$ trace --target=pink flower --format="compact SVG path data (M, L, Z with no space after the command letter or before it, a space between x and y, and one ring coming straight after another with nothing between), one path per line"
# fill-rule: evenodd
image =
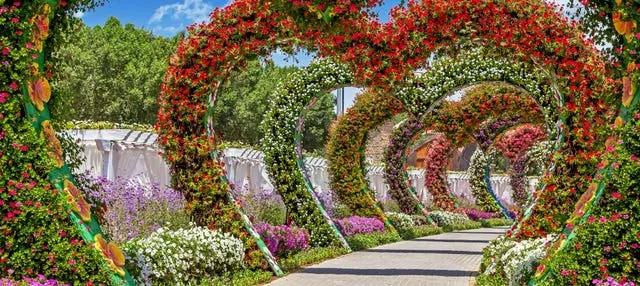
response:
M640 113L636 113L635 115L634 113L634 118L636 119L640 119Z
M636 38L639 39L640 39L640 32L636 34Z
M29 42L25 44L26 48L28 49L32 49L33 48L33 44Z
M602 249L606 252L609 253L611 251L611 247L610 246L606 246Z
M23 145L21 147L20 145L20 150L24 152L28 151L28 146L24 145Z
M5 92L0 92L0 103L4 103L7 99L9 97L9 93Z
M8 86L12 89L16 89L18 88L18 84L15 82L13 82Z
M636 249L640 246L636 243L634 243L629 246L633 249Z
M4 55L8 55L10 52L11 51L9 47L5 47L2 51L3 56Z
M607 221L608 220L604 217L601 217L599 220L600 223L606 223Z
M614 192L610 195L614 198L617 199L621 199L622 197L622 195L621 194L617 192Z
M11 22L14 23L18 23L20 21L19 18L14 17L14 18L11 19Z
M609 261L605 258L604 258L602 259L601 260L601 264L606 265L608 262Z
M569 271L568 271L565 269L564 268L561 272L562 277L563 276L565 276L569 275Z
M592 216L591 215L588 219L589 224L590 223L594 223L595 222L595 218Z
M17 1L13 3L13 6L18 7L20 7L21 3Z

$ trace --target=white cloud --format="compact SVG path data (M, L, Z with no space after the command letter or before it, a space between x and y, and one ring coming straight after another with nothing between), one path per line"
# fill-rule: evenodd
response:
M82 11L78 11L74 13L73 16L73 17L78 18L82 18L85 14L86 13Z
M165 5L158 7L152 16L149 20L149 23L161 22L166 16L170 16L173 20L186 19L195 22L202 22L208 20L208 15L214 10L214 6L201 0L184 0L182 3L178 2L173 4Z

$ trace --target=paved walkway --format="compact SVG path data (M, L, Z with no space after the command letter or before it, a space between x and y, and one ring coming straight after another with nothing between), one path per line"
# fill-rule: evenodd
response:
M482 256L482 249L493 239L505 232L507 228L483 228L474 230L458 231L399 242L356 252L308 267L273 282L268 285L281 286L290 286L361 285L433 285L444 286L448 285L463 286L469 285L477 273Z

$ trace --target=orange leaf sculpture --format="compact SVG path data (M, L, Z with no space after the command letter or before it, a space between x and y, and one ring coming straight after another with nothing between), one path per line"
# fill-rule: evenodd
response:
M125 273L123 267L125 263L125 259L124 255L117 245L112 242L107 243L107 241L103 238L101 234L97 234L94 236L95 242L95 247L100 250L105 257L107 262L112 269L120 275L124 277Z
M28 21L33 25L33 36L32 40L38 52L42 50L43 43L49 35L49 19L50 7L48 4L44 4L41 9L42 10Z
M623 88L622 103L625 107L629 107L633 101L636 87L635 84L629 76L625 76L623 79Z
M49 153L50 157L54 160L56 167L59 168L64 165L63 152L63 148L62 150L61 144L54 131L49 120L47 120L42 122L42 130L41 135L46 141L49 149Z
M41 111L44 109L44 104L50 100L51 94L51 89L49 83L46 78L42 77L37 77L36 79L29 81L28 86L27 84L28 89L28 93L31 100L38 110Z
M80 215L81 219L86 222L91 222L91 207L86 201L81 193L73 183L68 180L65 180L64 185L66 190L69 195L68 200L73 210Z

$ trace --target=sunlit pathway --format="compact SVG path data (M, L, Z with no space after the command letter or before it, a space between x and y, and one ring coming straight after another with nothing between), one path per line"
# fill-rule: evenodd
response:
M482 256L482 249L493 239L505 232L507 228L483 228L479 229L453 232L394 243L353 253L309 267L275 281L268 285L294 285L298 286L347 285L469 285L477 273Z

